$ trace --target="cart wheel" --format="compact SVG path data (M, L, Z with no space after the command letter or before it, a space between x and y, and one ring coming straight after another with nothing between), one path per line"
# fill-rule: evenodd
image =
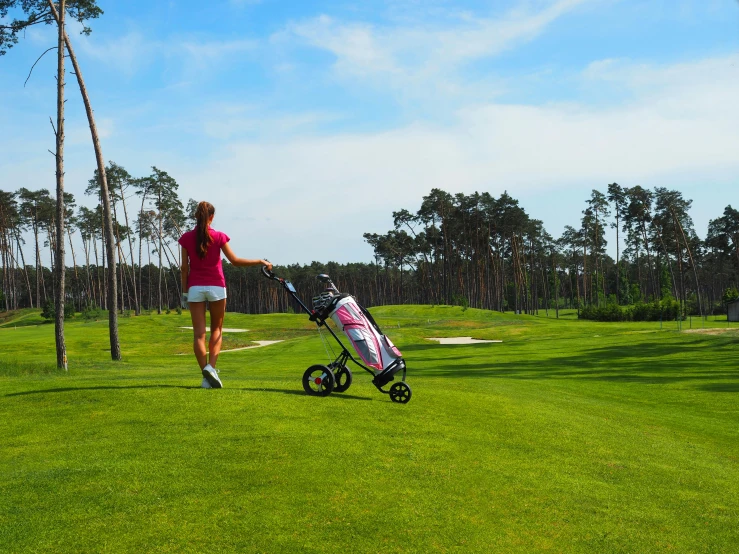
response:
M411 399L412 393L410 386L404 382L399 382L392 385L389 391L390 397L393 402L405 404Z
M352 373L348 367L344 366L340 366L334 373L335 377L335 381L334 392L342 393L346 391L351 386L353 377Z
M334 390L335 382L335 378L333 372L327 367L323 365L313 365L307 369L304 373L302 381L305 392L309 395L318 396L327 396Z

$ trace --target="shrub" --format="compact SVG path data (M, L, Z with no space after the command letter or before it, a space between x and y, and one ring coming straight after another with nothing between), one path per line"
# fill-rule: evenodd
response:
M93 320L97 321L103 317L103 311L100 307L96 306L90 306L86 308L81 312L83 319L88 320Z
M725 304L727 304L739 298L739 290L734 287L728 287L724 292L722 299Z
M452 299L454 305L458 305L458 306L462 307L462 311L465 312L469 307L469 301L467 297L460 294L461 295L454 295Z
M46 320L50 321L55 319L55 302L51 299L47 299L47 301L44 305L41 314ZM65 319L69 319L75 316L74 304L70 302L65 303L64 310L64 315Z
M55 308L53 300L48 299L44 305L41 314L42 317L47 320L53 320L55 317Z
M597 306L591 305L585 306L581 309L579 317L582 319L605 322L626 321L626 313L617 304L613 303L602 306Z
M580 312L580 319L608 322L619 321L647 321L674 320L680 317L684 319L679 302L670 296L647 303L640 302L623 308L615 304L608 304L604 306L595 306L591 305L583 307Z

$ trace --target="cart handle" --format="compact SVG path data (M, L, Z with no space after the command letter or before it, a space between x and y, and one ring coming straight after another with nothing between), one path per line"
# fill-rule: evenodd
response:
M265 277L266 277L273 280L280 280L272 271L268 270L266 266L261 266L261 270Z

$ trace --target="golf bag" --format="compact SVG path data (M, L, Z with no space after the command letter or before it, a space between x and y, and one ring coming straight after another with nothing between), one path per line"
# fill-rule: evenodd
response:
M311 319L319 318L325 320L330 318L349 340L357 353L367 366L377 370L376 383L381 387L392 379L394 374L405 367L401 352L381 330L370 313L359 304L354 297L348 294L337 294L327 291L312 299L315 315Z
M313 299L312 309L308 307L299 297L293 284L263 267L262 272L267 278L278 282L309 316L310 320L316 323L318 330L328 349L328 343L323 334L322 329L332 336L341 348L340 353L332 360L330 354L328 365L313 364L304 372L302 382L307 395L326 396L334 392L343 393L351 386L353 377L348 365L349 360L373 376L372 383L381 393L388 394L393 402L404 404L410 401L412 393L410 386L405 382L407 369L401 353L379 327L370 313L360 305L353 296L339 292L328 275L322 274L316 277L328 288ZM328 320L332 321L350 342L359 358L355 358L329 324ZM394 381L400 371L400 380L395 382L386 391L385 386Z

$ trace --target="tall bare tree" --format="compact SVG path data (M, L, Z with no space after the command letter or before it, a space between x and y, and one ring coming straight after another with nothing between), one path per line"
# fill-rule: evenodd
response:
M58 6L59 17L57 21L58 30L57 61L57 125L55 130L56 138L56 251L55 298L55 339L56 345L57 367L67 370L67 358L64 331L65 283L66 268L65 264L64 227L65 219L64 196L64 111L65 63L64 44L66 5L64 0L60 0Z
M113 226L103 157L93 112L80 67L64 25L67 15L84 25L81 33L89 35L91 29L84 24L87 20L97 18L103 13L94 0L60 0L58 7L52 0L0 0L0 18L6 19L11 11L20 11L24 17L12 19L9 25L0 25L0 55L4 54L18 42L18 38L30 27L41 24L56 24L60 34L57 54L63 59L65 46L73 66L85 107L90 128L99 172L103 203L103 210L106 221L106 249L109 267L108 276L108 299L110 346L112 359L117 360L121 359L117 320L117 285L116 280ZM63 203L63 194L58 194L61 198Z
M115 254L115 236L113 230L112 215L103 154L91 104L81 70L68 35L64 31L64 40L66 48L73 66L85 107L94 147L100 183L106 231L106 251L108 262L108 292L109 334L112 360L121 360L120 342L118 335L117 308L117 286ZM103 12L96 5L95 0L79 1L88 9L89 17L97 17ZM47 0L54 20L59 24L60 16L51 0ZM89 28L84 29L89 33Z

